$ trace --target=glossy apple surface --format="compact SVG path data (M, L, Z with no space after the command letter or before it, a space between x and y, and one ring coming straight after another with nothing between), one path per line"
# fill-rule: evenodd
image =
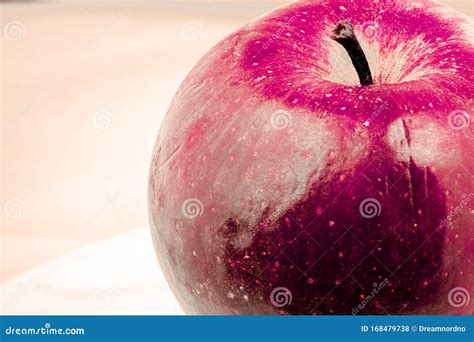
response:
M149 208L152 233L158 258L173 291L187 313L202 314L450 314L473 313L474 244L473 239L474 198L473 173L474 169L472 124L474 81L473 23L469 18L428 1L333 1L302 1L279 9L232 34L211 50L194 68L179 89L164 120L153 155L149 184ZM371 69L374 85L361 85L347 51L330 37L340 20L349 20Z

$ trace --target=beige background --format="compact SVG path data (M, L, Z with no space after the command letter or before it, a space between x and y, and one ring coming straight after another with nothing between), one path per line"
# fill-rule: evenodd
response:
M136 2L88 2L1 4L1 130L2 216L0 238L0 278L3 313L181 313L165 282L155 259L147 228L146 182L152 147L163 116L180 82L203 54L227 34L286 1L208 1ZM473 17L474 2L466 0L441 1Z

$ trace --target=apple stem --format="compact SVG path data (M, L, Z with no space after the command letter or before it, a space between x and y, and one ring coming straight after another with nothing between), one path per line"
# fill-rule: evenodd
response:
M367 59L364 52L361 47L355 35L353 25L347 20L343 20L338 22L336 27L331 34L331 38L343 46L349 55L354 66L358 74L361 85L373 85L373 81L371 73Z

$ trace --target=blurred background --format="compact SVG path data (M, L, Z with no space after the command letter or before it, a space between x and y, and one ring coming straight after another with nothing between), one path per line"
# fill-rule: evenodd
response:
M154 143L161 121L178 86L199 58L222 38L258 16L289 1L264 1L212 0L204 1L99 1L6 2L0 3L1 55L0 75L2 208L0 239L0 314L182 314L164 279L155 256L148 228L147 193L148 168ZM474 13L474 0L443 0L439 1L472 17Z

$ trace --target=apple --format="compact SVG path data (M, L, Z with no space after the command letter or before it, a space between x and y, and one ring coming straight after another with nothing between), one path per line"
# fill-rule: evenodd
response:
M473 132L469 122L473 114L474 72L473 20L430 1L358 0L299 1L278 9L225 38L199 61L180 87L163 122L153 154L149 182L149 208L152 236L162 270L184 311L191 314L343 314L456 314L473 312L474 240Z

